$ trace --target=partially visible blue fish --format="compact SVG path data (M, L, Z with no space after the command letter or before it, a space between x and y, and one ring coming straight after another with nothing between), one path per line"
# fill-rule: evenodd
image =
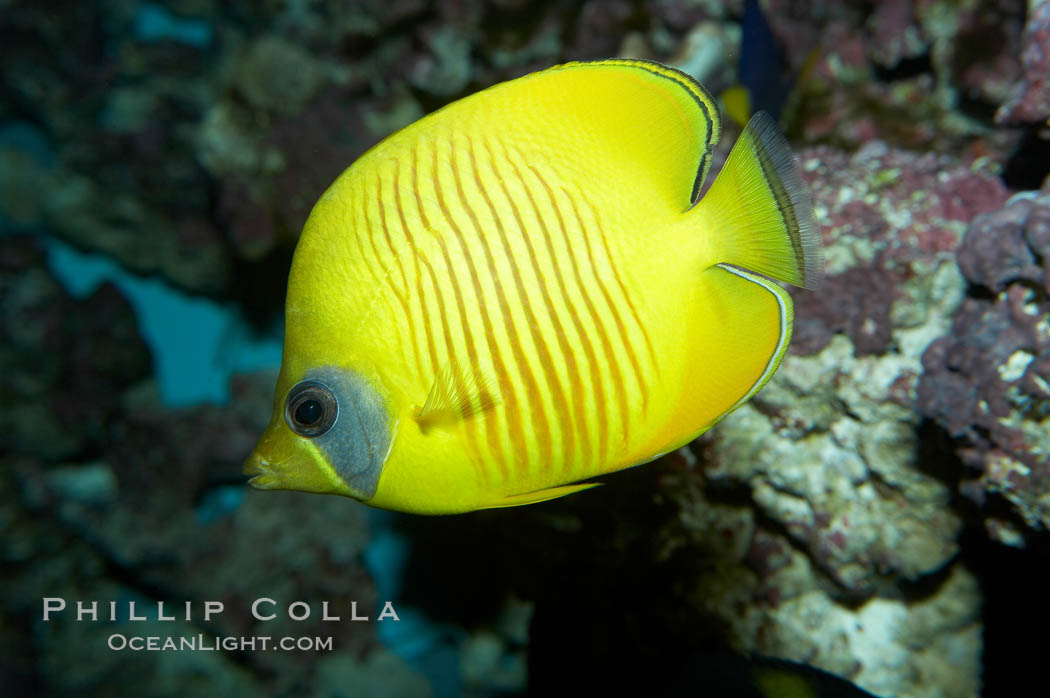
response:
M802 69L796 74L792 69L781 44L772 31L758 0L746 0L741 23L741 44L738 67L739 84L729 87L722 95L722 100L728 115L742 127L755 112L764 111L778 119L799 77L807 73L819 52L815 49L808 57Z

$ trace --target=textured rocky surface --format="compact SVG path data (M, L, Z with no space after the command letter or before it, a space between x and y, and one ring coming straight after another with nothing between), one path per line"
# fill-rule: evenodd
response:
M798 79L782 122L798 144L827 245L828 277L820 292L797 292L793 350L768 388L695 445L586 494L530 508L435 520L398 519L395 527L413 546L398 596L427 619L399 646L415 652L411 668L381 643L377 624L256 621L246 607L258 596L372 606L388 589L363 561L380 536L356 504L334 498L244 492L239 467L268 413L272 375L239 377L231 405L171 409L159 403L150 381L151 359L127 302L112 285L73 299L47 271L38 243L5 236L0 251L0 458L0 671L15 693L104 695L118 677L142 695L181 692L486 696L563 690L567 657L579 676L615 682L631 666L681 680L684 694L706 679L689 671L727 648L815 664L884 696L975 696L983 676L992 696L1005 675L1027 676L1042 660L1017 637L1016 626L1048 623L1041 589L1008 578L1036 579L1050 524L1050 328L1050 192L1011 195L1010 188L1037 188L1047 174L1047 68L1050 4L1044 0L905 0L837 4L770 0L761 3ZM74 3L60 12L33 2L7 2L0 14L0 231L57 236L191 291L237 302L262 324L278 316L291 247L314 200L338 172L383 135L472 90L560 61L624 55L665 60L701 78L714 95L736 80L742 0L631 0L572 2L372 0L297 3L178 1ZM110 631L147 628L161 635L332 635L336 651L319 655L272 652L114 653L103 647ZM39 623L42 596L143 602L223 600L228 610L214 622ZM987 545L1037 562L1011 568L973 551ZM734 140L729 124L718 161Z
M1016 50L1024 26L1025 8L1024 0L1004 0L1000 2L939 2L932 0L892 0L887 2L819 4L774 0L766 4L772 25L786 45L793 66L799 67L816 58L800 89L804 96L791 123L797 134L804 139L854 149L875 138L913 149L932 149L942 152L968 151L977 156L989 154L997 159L1016 144L1016 134L987 128L986 120L1009 95L1022 70Z
M130 306L112 285L103 286L85 300L73 299L45 269L43 249L30 237L6 237L0 250L0 325L4 339L0 353L0 395L0 422L4 436L2 452L14 455L30 453L54 462L97 452L108 439L108 422L118 410L121 392L149 376L152 367L149 351L140 337Z
M1050 3L1045 0L1031 0L1022 38L1021 58L1023 77L1017 84L1009 98L996 113L996 121L1002 123L1019 122L1045 122L1050 116L1050 54Z
M962 491L978 505L990 536L1009 544L1022 545L1030 532L1050 529L1050 288L1050 190L1016 195L1003 208L977 217L970 226L959 252L959 265L974 291L956 311L950 331L931 345L923 357L924 370L918 393L921 412L939 424L954 438L964 470ZM1009 511L1001 511L994 505L1002 499L1009 503Z
M42 160L21 146L0 147L0 153L25 169L35 187L21 178L5 187L7 199L18 193L21 221L41 223L78 245L108 253L137 272L157 272L185 288L210 294L237 293L233 280L285 259L316 194L345 166L382 136L466 92L558 61L626 54L668 61L701 77L716 95L735 79L740 3L687 2L467 3L410 1L387 3L317 3L301 10L274 4L186 3L166 9L158 5L86 4L61 17L30 3L14 3L0 27L13 56L2 72L13 109L0 114L39 127L52 156ZM886 2L871 14L863 7L840 4L825 6L774 0L763 5L799 79L797 103L785 117L792 131L808 140L857 148L874 137L907 147L969 152L1003 162L1017 141L1018 131L986 128L981 116L1003 103L1002 120L1036 121L1046 40L1044 3L1034 5L1018 57L1025 14L1022 0L987 3Z
M873 141L851 156L821 147L800 153L827 245L827 281L820 290L794 293L797 317L793 349L766 388L703 438L699 469L705 496L690 509L743 497L754 507L735 510L750 523L733 528L741 532L739 582L727 588L748 611L725 619L748 650L809 662L854 680L879 695L978 695L981 643L980 596L974 577L956 561L962 522L940 452L922 425L916 401L926 348L949 329L966 293L966 282L954 260L971 218L1001 206L1009 194L993 175L944 156L917 155ZM931 578L940 580L920 598L901 599L901 586ZM711 608L734 608L722 587L700 589L698 596L714 595Z
M40 249L31 238L7 238L0 254L2 358L3 430L0 509L4 643L19 650L3 662L11 693L105 695L112 685L132 683L139 694L170 695L174 685L182 692L245 694L267 689L282 693L347 695L344 681L387 688L385 695L429 695L425 680L377 642L375 622L376 590L360 556L370 537L362 508L337 499L245 493L239 465L267 419L274 374L239 377L233 384L234 407L206 406L175 411L160 405L150 378L150 357L126 301L113 286L104 286L84 300L71 299L46 270ZM106 644L114 632L127 636L188 637L331 637L333 646L316 672L314 652L117 652ZM70 609L48 623L40 621L43 597L67 598ZM262 622L251 615L251 603L262 596L276 600L276 618ZM75 601L99 601L100 622L75 621ZM292 601L311 603L311 617L299 623L285 611ZM209 621L202 618L204 601L223 602L225 612ZM343 622L322 622L320 601L327 600ZM177 621L157 621L157 601L165 602ZM349 622L352 600L373 622ZM109 601L119 602L121 621L107 622ZM129 601L153 621L128 620ZM182 608L191 602L192 618L186 622ZM401 677L400 684L387 681L391 672Z
M730 645L750 652L807 663L844 677L876 695L925 696L979 696L982 643L981 596L978 580L961 564L952 564L926 577L921 589L902 592L900 579L873 593L860 593L830 577L824 565L777 522L766 516L760 494L754 494L757 506L736 505L722 482L709 482L684 496L676 496L683 504L683 523L692 533L694 547L720 555L719 574L699 576L688 600L723 622ZM681 485L680 475L670 475L667 482ZM923 508L901 504L916 514ZM893 530L893 524L884 524L884 530ZM846 542L850 530L840 536Z

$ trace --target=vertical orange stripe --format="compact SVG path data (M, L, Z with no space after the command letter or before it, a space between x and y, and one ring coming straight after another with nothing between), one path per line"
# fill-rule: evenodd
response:
M646 407L648 396L645 383L639 362L627 333L625 325L618 306L613 299L598 270L589 235L583 234L590 262L599 288L609 309L619 334L622 345L634 372L642 393L643 405L643 411ZM568 191L563 188L563 192L568 199L582 230L586 229L575 200ZM598 235L603 236L604 232L599 229ZM614 262L610 258L610 265Z
M606 255L609 260L610 267L622 293L634 318L635 322L645 341L652 365L656 371L659 367L654 348L650 338L620 274L616 261L612 256L598 209L581 190L579 195L591 209L600 233L600 238L605 249Z
M435 292L447 355L450 362L456 360L457 354L451 334L451 329L446 313L447 304L435 270L425 256L419 254L418 258L427 269ZM429 228L430 225L423 207L419 184L418 161L418 151L413 148L411 165L412 187L416 201L418 214L423 225ZM500 446L492 437L492 429L485 429L490 452L503 472L503 478L506 479L506 469L498 457L501 453ZM465 432L472 445L477 448L479 420L468 420L465 426ZM447 250L440 235L435 235L445 259L454 292L458 295L459 289L450 265ZM475 464L479 466L482 478L488 480L490 475L484 467L484 463L479 459ZM436 355L432 352L433 360L435 364L435 379L440 369ZM461 316L461 323L466 323L465 318ZM424 317L427 309L424 304ZM423 300L422 293L420 299L421 304ZM460 298L459 306L463 306Z
M584 282L580 265L574 251L571 253L574 273L580 295L583 299L593 322L611 374L613 391L616 396L620 415L620 424L624 435L622 440L627 441L629 422L627 406L626 388L618 360L603 322L588 292L588 286ZM530 169L545 189L569 249L574 250L570 235L553 190L536 167L529 165ZM580 228L580 237L586 240L587 231L577 216ZM598 270L594 268L592 259L592 271L596 277ZM603 444L607 439L607 433L603 438ZM570 198L570 204L575 207Z
M382 179L377 171L376 182L377 191L376 197L381 226L389 251L393 258L393 263L397 265L401 275L404 293L408 292L409 286L407 273L402 263L401 258L394 245L387 222L383 194ZM415 363L417 374L423 374L422 359L420 355L415 320L408 301L402 293L397 293L407 320L410 337L410 342ZM400 327L395 318L395 324L398 328L399 336L399 346L403 346L400 337Z
M388 265L384 265L384 259L377 246L367 211L367 190L362 187L360 201L361 205L360 216L360 224L355 228L359 233L363 233L374 256L375 267L370 261L365 248L365 244L361 239L360 234L355 235L358 243L357 254L363 265L369 272L375 281L375 286L373 290L372 303L366 313L362 318L362 325L374 308L375 303L381 298L389 304L399 340L396 346L402 347L403 351L405 346L401 339L401 329L396 320L398 312L391 302L388 294L384 293L382 289L389 288L391 293L401 306L402 312L408 312L409 306L405 296L390 277L390 270L393 260ZM359 192L351 191L351 198Z
M564 424L563 428L574 430L581 438L580 464L584 464L594 457L591 449L590 432L586 419L586 411L584 403L584 387L575 355L574 348L570 346L565 329L556 311L533 245L531 232L527 229L518 207L506 184L506 179L496 167L496 157L487 141L485 146L504 197L509 205L521 235L528 249L531 264L539 285L546 308L555 330L559 348L566 361L572 396L574 419ZM558 265L549 234L537 211L537 218L550 258L556 279L570 316L576 324L577 332L589 349L589 344L575 315L576 310L567 295L561 271ZM570 476L573 470L572 449L568 447L563 469L563 475ZM592 355L591 359L592 381L596 373ZM521 177L515 166L511 164L520 182ZM526 188L526 193L535 210L531 195Z
M527 325L534 344L547 385L552 392L554 410L562 414L563 446L563 469L573 463L574 449L574 432L572 423L567 412L560 410L567 403L564 392L555 371L551 354L539 327L538 320L528 299L523 281L501 219L483 183L478 167L473 144L468 135L464 137L467 143L471 167L476 185L493 217L497 231L509 264L519 300L528 320ZM544 410L538 384L527 364L519 343L507 303L503 295L502 287L498 280L491 252L486 241L485 246L490 272L496 280L497 292L503 311L505 325L529 391L529 409L537 432L536 437L547 456L546 466L549 471L553 465L550 461L553 444L550 431L550 423ZM542 279L531 244L521 228L523 236L548 310L557 332L561 330ZM484 236L474 212L470 211L471 218L479 234ZM457 184L465 206L469 208L457 175Z
M523 463L527 464L529 453L525 439L524 416L495 336L492 320L480 281L477 269L463 233L453 219L442 193L438 189L438 197L441 208L450 225L455 232L471 275L471 280L479 305L487 342L496 368L502 391L508 399L507 419L508 433L513 449L511 464L518 467ZM472 221L486 255L499 303L504 314L504 322L508 324L506 303L503 296L502 287L492 264L491 253L474 213L467 204L462 189L462 184L456 167L454 146L450 143L450 160L449 164L461 202ZM511 327L507 325L511 346L515 353L516 360L521 361L520 351ZM437 188L437 149L434 153L435 183Z
M520 440L521 427L520 423L521 415L500 354L493 336L491 324L475 267L462 233L449 212L439 180L438 149L434 147L431 177L440 210L456 237L471 275L471 282L481 310L481 315L491 356L501 389L500 394L505 404L509 422L511 418L517 418L517 433ZM461 320L461 325L471 369L478 370L480 363L473 336L470 330L463 297L450 255L442 236L438 235L437 239L447 266ZM509 479L509 466L498 436L493 429L485 428L490 452L500 468L506 483ZM511 429L512 443L516 451L513 457L520 458L525 456L524 443L512 442L515 430ZM488 401L492 398L483 387L483 400ZM478 420L468 420L467 427L476 424ZM419 192L417 183L417 198Z
M402 229L412 253L416 283L417 301L420 305L423 324L424 339L430 357L430 375L436 375L439 369L435 343L436 339L433 334L425 302L422 275L420 267L421 256L416 246L410 227L407 222L401 197L400 176L400 161L394 158L394 179L393 183L395 202ZM433 270L429 269L431 279L437 289L437 284ZM439 305L441 302L440 291L438 291Z
M384 284L381 268L377 269L369 258L366 251L366 244L372 247L373 253L378 261L378 255L375 248L367 216L367 211L365 205L365 198L363 195L359 198L360 208L359 214L356 218L359 222L354 226L355 238L357 242L357 249L354 251L375 282L377 287ZM357 190L352 190L350 194L351 198L351 207L358 203Z
M526 179L515 163L504 145L503 150L504 160L509 163L530 204L541 230L552 264L561 294L565 301L588 363L591 380L591 388L595 393L598 439L597 450L594 456L596 466L601 464L607 455L608 437L608 419L604 387L596 354L589 335L579 316L579 311L572 299L554 247L552 235L545 222L535 197ZM551 203L554 210L576 279L582 295L583 284L572 243L565 228L560 212L552 198ZM576 396L582 403L584 385L581 378L581 385ZM592 307L591 313L597 327L597 320ZM585 436L590 434L585 424L584 429ZM585 303L590 301L585 297Z

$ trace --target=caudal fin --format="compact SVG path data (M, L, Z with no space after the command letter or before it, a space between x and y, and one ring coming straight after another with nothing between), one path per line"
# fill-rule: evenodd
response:
M801 175L800 167L774 121L763 111L754 115L736 142L723 168L707 193L695 208L707 219L706 234L710 235L708 251L711 264L725 263L763 274L777 280L810 289L817 288L822 281L824 264L821 238L813 217L810 195Z

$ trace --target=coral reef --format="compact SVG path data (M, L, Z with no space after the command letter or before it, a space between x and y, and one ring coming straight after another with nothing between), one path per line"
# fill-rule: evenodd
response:
M159 404L149 373L150 357L127 304L113 286L104 286L83 301L71 299L44 268L41 251L31 238L6 239L0 259L4 345L3 411L5 467L2 474L4 536L2 576L5 629L16 629L42 673L24 681L41 681L42 693L99 694L120 677L142 677L135 690L143 694L166 694L172 685L205 692L258 693L265 679L274 690L340 695L349 677L363 685L387 684L387 695L428 695L425 680L377 643L374 623L349 622L351 601L373 619L377 593L359 558L370 537L363 510L331 497L317 501L294 495L267 497L244 491L239 464L264 424L274 377L271 373L236 378L233 385L234 407L206 406L176 411ZM179 652L151 654L109 650L106 639L115 632L130 636L329 637L334 645L317 674L310 654L289 652ZM104 618L109 599L149 609L164 601L177 620L75 622L68 614L42 624L40 610L43 597L98 601ZM276 619L261 622L250 614L252 602L260 596L275 599ZM298 623L283 610L299 599L314 605L310 619ZM222 601L226 611L209 622L199 616L204 601ZM328 600L344 622L323 622L317 600ZM189 621L180 610L189 601L196 607ZM387 682L391 670L403 678L400 684Z
M1018 83L1007 101L1001 105L996 114L996 122L1003 123L1018 121L1025 122L1045 122L1050 116L1050 36L1050 3L1043 0L1031 1L1022 39L1021 59L1023 71L1023 77Z
M0 313L3 337L0 416L4 435L3 451L10 454L32 453L54 462L97 451L108 440L107 423L119 409L121 392L149 376L151 370L149 350L139 336L136 321L126 301L112 285L103 286L84 301L73 299L44 268L44 253L33 239L26 237L6 237L0 252L0 287L4 301Z
M794 133L805 140L854 149L875 138L908 148L987 155L1002 162L1018 141L1017 132L988 128L988 122L997 107L1008 97L1022 70L1016 51L1024 24L1024 0L955 3L930 0L893 0L889 2L820 4L773 0L766 7L772 25L782 39L794 66L801 68L812 60L812 68L803 73L797 109L789 122Z
M1039 192L1020 193L998 210L978 216L969 227L958 254L960 269L975 291L956 311L950 331L935 341L923 356L923 373L918 389L920 413L937 422L954 438L964 470L963 492L979 506L989 535L1008 544L1023 545L1027 532L1050 529L1050 301L1050 188ZM1008 512L998 511L991 501L1002 497L1012 506Z
M797 81L780 119L798 151L827 247L827 279L819 291L795 292L794 344L780 371L760 394L691 446L567 500L446 519L373 519L355 502L297 494L245 492L239 467L270 412L272 372L234 377L230 405L162 405L153 381L154 362L128 301L113 284L76 298L48 271L44 240L55 237L107 255L130 270L237 307L262 327L279 317L290 252L314 200L340 171L383 136L469 92L556 62L620 55L662 60L699 77L715 96L737 80L742 0L489 1L128 2L45 4L14 0L0 12L0 329L2 344L0 472L0 668L9 694L58 694L503 695L564 693L570 665L580 693L623 689L638 672L687 694L711 684L726 649L820 666L878 695L965 697L1002 692L1005 677L1034 671L1014 626L1048 620L1039 589L999 579L1006 553L1037 563L1050 535L1050 154L1050 3L1045 0L897 0L840 4L766 0L761 4ZM120 652L105 647L111 633L184 637L331 636L332 652ZM138 604L149 620L40 620L44 596ZM322 621L321 601L365 608L373 622ZM400 627L374 622L374 608L390 594L407 620ZM403 570L376 561L395 535L410 549ZM249 610L259 596L277 600L278 618L260 622ZM159 620L156 602L196 609L191 619ZM295 622L284 612L294 599L312 605L311 619ZM223 601L226 611L207 621L199 612L205 600ZM729 122L714 167L734 140Z
M750 521L738 546L741 567L736 585L698 591L712 609L746 606L748 613L723 619L734 629L737 643L751 650L811 663L850 678L875 694L923 695L953 676L945 695L977 695L980 647L979 595L973 576L955 561L962 524L936 451L928 447L915 402L927 346L948 329L965 296L966 284L953 259L969 220L1002 205L1008 194L993 174L976 170L946 156L917 155L873 141L851 156L821 147L800 154L827 246L827 280L820 292L796 292L797 325L791 352L767 387L703 438L701 471L706 494L690 510L745 494L752 506L735 512ZM901 585L932 576L944 579L922 600L897 598ZM874 646L867 639L877 627L894 627L889 644ZM841 628L838 632L811 634L814 627ZM939 625L922 619L936 615Z

